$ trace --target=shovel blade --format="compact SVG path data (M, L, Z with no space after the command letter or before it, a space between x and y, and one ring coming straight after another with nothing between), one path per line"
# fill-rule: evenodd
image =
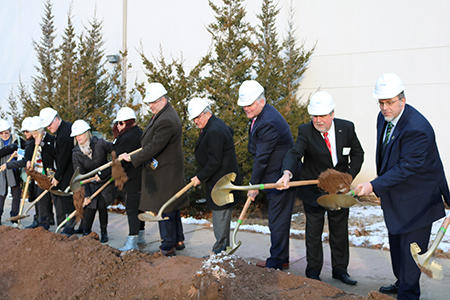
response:
M217 181L213 188L211 192L211 196L214 203L219 206L223 206L227 204L235 202L234 201L234 197L232 193L230 192L234 189L234 185L230 183L236 179L236 174L234 173L229 173Z
M143 212L145 213L141 213L138 215L138 219L145 222L155 222L170 219L167 217L163 218L159 215L156 215L151 212Z
M318 198L317 201L319 205L328 209L333 210L338 210L343 207L346 208L350 207L358 203L358 200L353 197L349 195L343 194L330 194L328 195L324 195Z
M240 240L237 245L236 244L234 248L233 248L229 246L228 245L225 251L227 255L231 255L234 254L241 245L242 243Z
M81 183L80 183L82 179L80 175L80 172L78 167L73 174L70 183L70 189L71 191L75 191L81 188Z

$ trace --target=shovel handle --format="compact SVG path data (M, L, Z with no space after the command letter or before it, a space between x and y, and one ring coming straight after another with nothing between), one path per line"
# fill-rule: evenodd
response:
M303 180L299 181L294 181L288 182L289 187L294 187L307 185L311 185L318 184L319 182L319 180ZM281 183L270 183L266 184L260 184L259 187L260 190L267 189L272 189L276 188L283 187L283 184Z
M96 179L95 177L91 177L91 178L81 181L80 180L80 185L83 185L91 182L96 180Z
M27 209L25 212L25 216L27 214L29 210L39 202L49 191L50 190L45 190L38 196L39 197L35 199Z
M110 178L107 182L100 187L97 191L92 194L89 198L91 200L94 198L110 184L114 179L115 178ZM76 212L76 210L74 210L57 228L55 231L55 233L59 233L58 232L62 226L75 216ZM83 209L85 207L84 205Z
M19 210L19 215L22 215L23 210L25 202L25 199L27 195L29 185L31 178L31 176L27 175L27 177L25 185L22 192L22 197ZM36 161L37 152L39 145L40 144L36 144L33 153L30 167L31 169L34 167L35 159ZM41 135L40 132L38 137L41 138Z
M82 175L84 179L85 178L90 177L94 175L100 171L101 171L111 166L113 162L111 161L93 170L88 173ZM129 153L130 156L135 154L141 151L142 149L142 147L141 147ZM122 161L123 159L119 157L118 160L118 161Z
M237 222L240 224L242 224L242 222L244 219L247 211L251 203L252 199L251 197L248 197L243 208L243 209L240 214L239 218Z

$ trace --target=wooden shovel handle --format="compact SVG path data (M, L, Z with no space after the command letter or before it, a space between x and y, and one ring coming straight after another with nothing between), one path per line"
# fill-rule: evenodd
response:
M238 221L240 224L245 217L246 213L252 201L252 198L250 197L248 197L246 201L242 211L241 212L239 217L239 221ZM241 222L239 222L240 220Z
M302 180L300 181L292 181L287 184L291 187L294 187L307 185L311 185L318 184L319 182L319 180ZM281 183L269 183L267 184L262 184L263 186L264 187L259 189L272 189L276 188L283 187L283 184Z
M24 208L25 199L27 195L28 191L29 184L31 179L31 176L27 175L27 179L24 187L22 193L22 197L20 205L19 214L21 216ZM34 149L30 166L30 169L33 169L37 154L37 149L38 151L39 144L36 144ZM39 132L39 138L41 138L41 134Z

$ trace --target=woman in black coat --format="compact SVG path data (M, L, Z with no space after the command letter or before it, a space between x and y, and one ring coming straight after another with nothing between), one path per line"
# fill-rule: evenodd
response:
M84 120L78 120L73 123L71 137L75 137L76 145L72 151L72 158L74 169L79 169L80 174L85 174L109 162L107 156L112 150L112 143L108 142L103 139L92 136L89 125ZM94 221L96 211L99 210L99 215L101 234L101 242L105 244L108 240L107 230L108 218L107 206L111 204L114 199L114 188L111 183L84 208L84 219L83 223L84 227L83 235L88 235L92 230L92 225ZM92 182L85 185L85 197L87 198L91 195L106 182L109 178L101 174L96 174L97 182Z
M138 214L143 212L139 210L141 188L142 166L134 167L131 162L122 161L122 165L128 177L128 181L124 184L123 193L125 204L129 228L129 234L124 246L118 249L121 251L138 250L138 245L146 245L144 236L145 222L138 220ZM141 147L140 139L142 135L142 131L135 122L136 117L134 111L128 107L123 107L118 112L113 128L113 132L115 139L113 142L113 151L116 151L117 156L123 153L129 153Z

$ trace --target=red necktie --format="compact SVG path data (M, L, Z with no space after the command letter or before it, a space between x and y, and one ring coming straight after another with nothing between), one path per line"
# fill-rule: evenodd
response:
M251 133L253 128L253 127L256 120L256 118L253 118L250 130Z
M329 150L331 157L332 155L332 151L330 142L328 136L328 132L327 132L322 135L324 135L324 139L327 146Z

